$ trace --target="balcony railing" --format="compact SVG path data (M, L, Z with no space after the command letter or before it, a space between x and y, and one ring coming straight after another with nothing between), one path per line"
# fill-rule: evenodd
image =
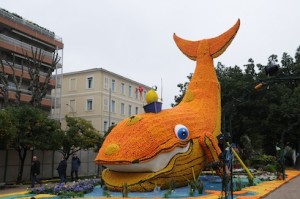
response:
M40 26L34 23L27 20L16 14L8 12L7 10L0 8L0 15L15 22L23 25L30 28L31 29L42 34L51 38L53 38L58 41L62 42L62 38L56 35L55 34L54 32L47 30L47 29Z
M26 50L31 52L32 49L35 53L36 50L39 50L39 48L37 48L28 44L12 38L7 36L3 34L0 34L0 40L10 44L16 47L19 47ZM48 59L52 59L53 55L54 54L43 50L41 52L43 56L50 58ZM59 58L60 60L60 57Z
M5 64L3 65L6 65L6 63L10 65L15 67L16 68L20 70L22 70L22 66L18 64L14 64L13 66L13 63L5 60L3 60L1 61ZM40 76L46 76L47 74L47 73L40 71L39 72ZM23 65L23 70L28 71L28 67L24 66Z

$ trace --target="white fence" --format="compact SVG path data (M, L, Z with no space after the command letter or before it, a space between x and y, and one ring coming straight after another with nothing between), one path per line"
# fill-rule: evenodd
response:
M22 180L25 181L30 181L30 171L32 156L36 155L41 164L40 171L41 172L39 176L42 179L49 179L58 177L58 173L57 173L56 169L61 159L61 153L56 152L52 151L41 151L38 150L34 151L28 151L27 154L24 165L23 175ZM0 150L0 182L15 183L17 178L20 165L20 161L16 150ZM79 176L96 176L98 173L98 166L94 162L95 156L96 158L97 153L90 151L78 151L77 154L81 161L81 164L79 168L79 173L78 171ZM67 178L70 177L71 169L71 156L68 160L67 174Z

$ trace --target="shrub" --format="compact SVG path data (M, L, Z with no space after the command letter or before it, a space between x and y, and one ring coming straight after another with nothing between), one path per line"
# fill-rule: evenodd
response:
M277 170L277 166L275 165L269 164L267 165L262 169L269 172L276 172Z

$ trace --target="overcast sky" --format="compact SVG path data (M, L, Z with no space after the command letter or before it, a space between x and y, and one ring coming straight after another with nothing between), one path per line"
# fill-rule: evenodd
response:
M214 61L215 65L220 61L226 66L242 66L247 63L249 58L253 58L256 63L266 64L268 57L272 54L277 54L280 59L284 51L293 57L297 48L300 44L300 0L294 0L169 0L39 0L1 0L1 7L54 32L63 39L64 46L63 55L63 62L64 72L69 72L95 68L102 68L150 86L157 85L160 96L161 79L162 79L163 95L163 108L169 108L171 103L174 102L174 96L179 94L178 83L183 83L187 81L186 76L194 71L196 63L183 55L179 50L173 40L173 32L184 39L197 40L214 37L224 32L236 23L237 19L241 19L241 27L235 39L224 54Z

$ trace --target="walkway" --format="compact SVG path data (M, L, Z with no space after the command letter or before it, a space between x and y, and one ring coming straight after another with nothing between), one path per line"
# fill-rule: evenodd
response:
M297 177L288 182L265 197L263 198L266 199L299 199L300 197L300 176L297 176Z
M295 170L293 171L287 171L288 177L285 182L283 181L269 181L262 183L257 186L247 187L242 190L249 191L253 191L257 193L257 195L255 196L238 196L236 197L241 199L241 198L245 199L249 198L254 199L254 198L259 199L259 198L268 199L299 199L300 197L300 171L296 171ZM19 193L24 192L24 194L28 192L27 191L28 185L12 185L7 187L7 185L4 189L0 189L0 198L13 193ZM215 194L204 196L198 198L205 199L203 198L210 199L215 199L219 198L219 191Z

